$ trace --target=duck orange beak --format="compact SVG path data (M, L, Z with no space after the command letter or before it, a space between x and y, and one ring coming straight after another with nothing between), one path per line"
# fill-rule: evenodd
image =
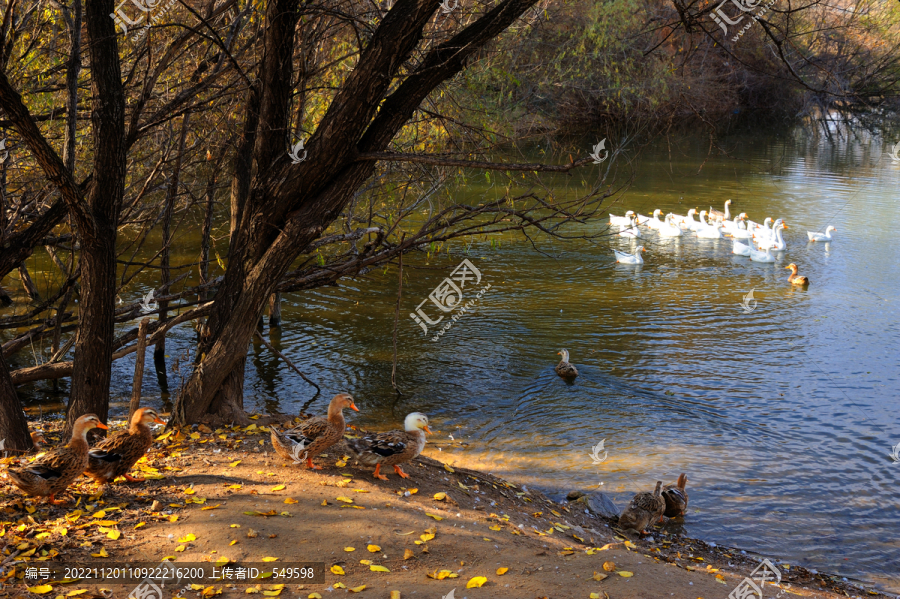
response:
M359 410L352 401L349 407L353 410L358 412Z
M789 228L787 224L785 223L782 224L783 229L787 229Z
M786 269L790 269L790 266L785 266L787 267L783 267Z
M423 429L426 433L431 434L433 433L427 425L423 427Z
M166 424L166 421L164 421L161 419L157 417L155 417L153 422L159 424Z
M101 429L108 430L109 428L109 427L101 422L96 423L96 427Z

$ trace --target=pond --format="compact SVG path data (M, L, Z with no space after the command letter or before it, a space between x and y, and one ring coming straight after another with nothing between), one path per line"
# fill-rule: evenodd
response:
M538 240L538 252L528 241L512 236L451 246L450 255L407 257L399 326L398 375L402 397L390 385L397 275L394 267L333 288L285 296L283 330L269 333L271 340L324 389L309 410L321 413L334 392L350 391L362 411L349 417L352 424L381 429L398 425L408 411L425 411L437 431L427 452L449 463L486 470L561 497L574 488L600 488L623 507L634 493L687 472L691 506L683 524L666 525L690 536L852 578L900 593L900 464L891 459L892 446L900 444L900 323L897 300L900 277L900 163L893 162L881 140L865 136L831 138L796 132L735 136L721 140L732 156L706 156L708 142L697 139L669 140L641 153L634 184L611 211L622 215L629 208L649 216L655 208L682 214L732 200L732 210L760 222L767 216L786 219L786 250L770 265L733 255L731 240L669 239L645 232L643 266L616 265L612 249L631 250L635 243L612 235L592 242ZM246 406L255 411L294 413L315 393L261 344L254 343L247 363ZM410 315L465 257L491 287L435 342L433 326L427 336ZM68 385L42 382L19 389L31 415L58 409ZM134 355L114 364L113 399L121 410L129 397ZM186 325L170 337L168 355L186 357L196 334ZM553 372L561 348L568 350L581 375L570 385ZM807 289L791 287L784 267L793 261L812 282ZM838 228L833 243L808 243L806 231L824 231L829 224ZM149 403L163 404L151 366L143 387ZM182 263L196 258L197 248L183 239ZM591 459L592 447L604 442L600 464ZM170 382L175 389L180 379L170 359ZM745 311L742 298L752 290L755 301Z

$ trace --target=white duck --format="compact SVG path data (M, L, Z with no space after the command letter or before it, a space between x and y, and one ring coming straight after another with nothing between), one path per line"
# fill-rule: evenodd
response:
M629 210L623 217L618 216L610 215L610 225L629 226L634 215L634 211Z
M622 227L618 235L622 237L639 238L643 237L641 233L637 226L636 221L633 216L630 221L629 227Z
M767 237L772 234L772 227L769 225L773 225L773 221L771 217L767 217L762 225L756 224L755 223L756 227L751 228L751 232L754 238L758 238Z
M776 261L775 257L771 255L771 249L768 249L764 252L757 251L751 248L750 249L750 255L751 261L765 263L773 263Z
M750 257L751 248L750 246L739 241L735 240L733 243L733 254Z
M826 242L834 240L832 234L831 236L831 231L836 231L836 228L832 226L828 226L824 234L817 232L807 232L808 237L810 242Z
M717 225L711 225L707 223L706 216L706 211L701 211L700 214L701 227L696 230L696 235L698 238L717 239L722 238L722 234Z
M657 229L658 233L661 237L678 237L683 236L683 232L681 228L675 224L675 216L672 214L668 214L665 222L660 224Z
M643 246L638 246L633 255L618 251L619 250L613 250L615 254L617 263L628 264L643 264L644 262L642 254L645 250Z
M782 235L782 229L790 228L786 224L776 221L776 224L774 228L774 236L767 239L760 239L757 243L760 250L771 249L775 251L784 251L787 247Z

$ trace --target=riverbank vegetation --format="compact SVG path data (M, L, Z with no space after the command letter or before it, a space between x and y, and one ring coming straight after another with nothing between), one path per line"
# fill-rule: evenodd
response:
M26 296L0 323L8 333L0 362L0 434L8 449L27 450L32 446L15 386L48 379L71 377L67 422L89 411L108 417L111 362L152 344L162 387L166 388L165 338L174 325L195 321L199 335L190 373L174 390L173 425L249 423L243 409L243 375L248 345L265 310L278 327L280 294L327 285L398 261L405 252L450 252L460 239L503 232L578 237L627 186L631 171L622 151L670 128L701 122L713 134L744 113L764 122L800 117L861 118L896 111L900 76L900 12L886 2L773 4L763 13L728 8L732 31L712 21L713 3L504 0L480 3L403 0L387 3L214 0L156 7L111 1L25 4L11 0L2 5L0 56L0 159L0 271L7 286L21 284ZM601 152L570 145L536 159L526 151L531 135L602 129L618 144ZM494 191L480 202L460 202L447 195L446 183L468 177L486 177ZM172 245L190 229L200 232L200 252L187 264L172 263ZM577 172L584 183L577 193L555 194L551 178ZM137 294L136 276L157 273L153 295ZM495 160L492 152L501 146L521 153L516 164ZM36 260L51 265L38 286L29 274ZM138 404L142 371L134 379Z

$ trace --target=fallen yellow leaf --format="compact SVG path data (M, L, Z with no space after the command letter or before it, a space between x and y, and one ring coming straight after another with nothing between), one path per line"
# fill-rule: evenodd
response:
M272 492L284 490L286 487L286 485L282 484L276 486L271 489Z
M121 537L121 532L117 530L111 530L111 531L107 533L107 538L111 539L112 540L117 540Z
M178 539L178 542L182 543L186 543L190 542L195 541L197 537L192 533L190 533L185 536L181 538Z
M376 553L381 551L381 547L377 545L373 544L368 544L367 548L369 552Z
M443 466L445 470L451 473L453 473L455 472L453 468L446 464Z
M609 577L608 576L608 575L600 573L595 571L592 577L593 580L598 581L602 581Z
M322 599L322 595L316 592L312 592L314 593L309 594L307 599Z
M495 526L490 526L489 529L495 531L500 531L501 529L502 528L498 525L493 525Z
M354 593L358 593L362 591L366 588L366 585L362 585L348 589L349 591Z
M502 567L497 569L496 574L499 576L501 576L508 572L508 568L506 567Z
M387 568L383 566L379 565L370 565L370 571L379 572L389 572L391 571Z
M353 547L347 546L349 547L345 547L344 550L346 552L351 552L355 551L355 548Z
M205 511L218 509L221 505L222 504L217 504L215 505L202 507L200 511Z
M442 492L441 492L434 494L433 498L438 501L442 501L446 499L446 493Z
M615 566L614 562L608 561L603 563L603 569L606 571L611 572L615 571Z
M341 496L335 498L337 499L335 500L340 501L349 504L353 503L353 500L349 498Z
M272 596L272 597L280 595L282 591L280 588L279 590L263 591L262 594L266 596Z
M106 552L105 548L101 547L100 551L97 553L92 553L91 555L92 557L103 558L109 557L108 553Z
M600 597L599 593L593 592L589 594L590 599L600 599Z
M440 521L444 519L443 517L435 515L430 513L426 513L425 515L432 518L437 521Z
M406 560L410 559L414 557L414 553L411 549L407 548L406 548L404 552L404 558L402 559Z
M480 588L483 584L487 582L487 578L483 576L477 576L470 579L466 585L466 588Z
M278 560L280 558L274 557L266 557L262 558L263 563L264 562L273 562Z
M617 574L622 577L629 578L633 576L633 573L628 571L621 571L617 572Z
M343 569L338 565L333 565L330 569L333 574L340 575L345 575L345 573Z
M400 591L394 590L392 590L390 595L390 599L401 599L401 596Z
M238 466L241 462L243 460L238 460L229 464L230 467L234 467Z
M74 590L67 593L66 597L71 597L78 596L80 595L89 592L85 589L80 589L78 590Z
M33 587L29 587L26 589L30 592L37 594L46 594L52 592L53 588L51 585L40 585Z
M286 504L294 504L298 503L298 501L292 498L289 497L284 500L285 505Z

